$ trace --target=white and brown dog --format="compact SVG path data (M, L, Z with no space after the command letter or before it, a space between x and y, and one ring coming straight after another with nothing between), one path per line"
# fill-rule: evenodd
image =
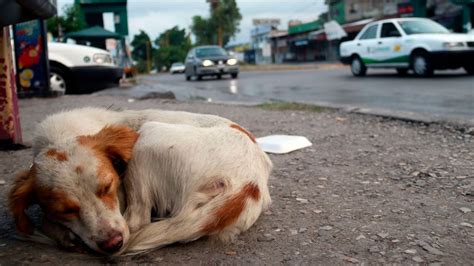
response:
M44 212L43 231L62 245L69 245L72 238L71 231L93 250L104 253L138 252L177 242L186 242L208 235L213 235L225 240L231 239L237 234L249 228L270 203L270 198L267 183L272 166L268 157L257 145L253 136L246 130L229 120L215 116L171 111L150 110L117 112L96 108L82 108L50 116L38 125L34 142L34 162L30 169L17 177L10 194L10 205L18 230L25 234L31 234L33 230L24 210L33 204L39 204ZM152 216L159 220L152 222Z

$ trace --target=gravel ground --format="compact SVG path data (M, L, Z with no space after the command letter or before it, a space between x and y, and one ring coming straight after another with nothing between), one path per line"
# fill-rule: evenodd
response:
M307 136L314 146L285 155L270 155L275 167L270 182L273 204L251 229L240 236L235 242L223 245L203 239L187 244L176 244L147 254L116 258L108 258L95 255L70 253L48 246L15 240L12 222L2 197L0 215L0 264L46 263L51 264L103 263L116 262L128 263L201 264L376 264L380 263L472 265L474 258L474 203L474 132L456 130L447 126L414 124L393 120L328 110L323 112L299 111L273 111L250 107L209 104L197 102L181 102L152 100L128 102L126 98L90 96L68 96L57 99L33 99L20 101L22 124L26 142L30 140L34 125L48 114L66 108L91 105L118 108L157 108L217 114L231 119L250 129L257 137L272 134L293 134ZM15 173L31 164L31 149L0 153L0 181L6 181L0 188L0 193L5 196Z

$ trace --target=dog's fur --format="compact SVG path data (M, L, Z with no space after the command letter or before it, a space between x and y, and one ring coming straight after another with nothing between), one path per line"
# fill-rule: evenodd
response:
M38 203L44 212L43 230L62 245L69 245L72 237L69 230L79 237L89 247L99 252L112 253L118 249L108 247L120 236L124 243L121 251L142 251L176 242L185 242L207 235L216 235L223 239L228 239L250 227L270 201L267 182L271 169L271 162L258 146L250 133L235 123L216 116L157 110L127 111L118 112L95 108L82 108L50 116L38 125L34 142L34 162L31 168L18 176L10 194L10 207L19 231L26 234L32 234L32 228L24 211L30 205ZM159 221L151 222L152 212L156 213ZM124 163L129 165L125 171Z

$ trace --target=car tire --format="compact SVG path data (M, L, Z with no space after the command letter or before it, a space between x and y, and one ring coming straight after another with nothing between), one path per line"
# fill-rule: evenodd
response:
M198 81L202 80L202 75L197 75L197 80L200 80Z
M190 81L191 80L191 76L187 75L185 75L186 81Z
M218 79L222 79L222 75L221 74L217 74L219 75L216 75L217 80Z
M403 76L407 75L408 74L408 70L410 69L407 68L397 68L396 70L398 75Z
M59 67L54 66L50 66L50 88L52 93L58 95L68 94L73 92L72 83L70 82L66 71Z
M367 68L360 58L359 56L354 56L351 62L351 71L354 76L359 77L365 76L367 71Z
M470 75L474 75L474 65L468 65L464 66L465 71Z
M233 73L232 72L231 77L234 79L238 78L239 73L238 75L238 73Z
M411 58L411 67L415 75L419 76L420 77L428 77L433 75L434 71L434 70L431 65L429 58L429 54L426 52L416 52Z

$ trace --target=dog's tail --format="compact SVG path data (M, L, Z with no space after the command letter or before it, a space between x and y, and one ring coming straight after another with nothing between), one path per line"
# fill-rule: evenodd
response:
M269 199L268 190L260 190L257 184L250 182L232 191L232 193L222 193L203 205L198 204L191 207L187 207L179 212L176 216L146 225L137 232L131 235L130 239L120 253L130 253L135 254L162 247L169 244L177 242L188 242L207 235L215 236L222 240L230 240L239 233L246 230L256 221Z

